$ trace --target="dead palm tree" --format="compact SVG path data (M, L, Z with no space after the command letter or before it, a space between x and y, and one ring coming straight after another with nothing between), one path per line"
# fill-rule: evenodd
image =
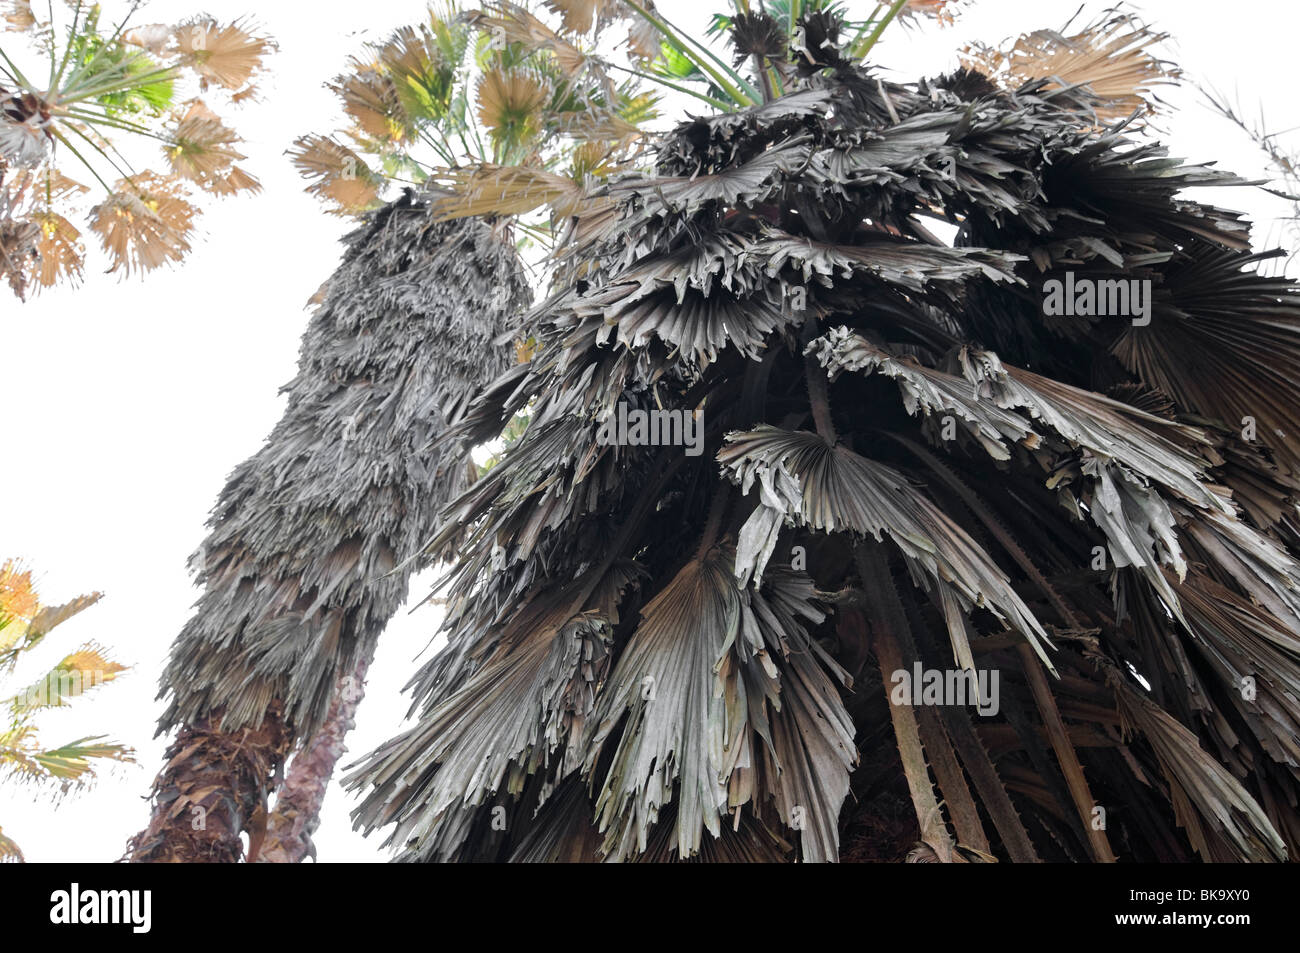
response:
M531 401L531 424L501 462L450 506L430 554L456 562L448 581L447 648L414 679L420 723L371 755L349 780L367 794L355 817L366 830L388 825L402 860L757 860L1080 861L1282 860L1300 844L1300 456L1294 443L1300 392L1300 300L1294 283L1258 274L1241 216L1179 196L1185 187L1238 185L1232 175L1171 159L1123 123L1100 128L1104 100L1088 88L1044 76L1007 91L971 69L909 85L885 82L857 64L858 39L825 9L784 22L758 12L733 18L735 53L785 93L743 110L685 123L660 143L657 175L621 178L577 224L569 255L583 270L525 317L535 351L482 394L455 432L471 443L489 438ZM1043 303L1069 272L1075 281L1151 281L1150 321L1080 308L1048 317ZM998 673L1000 692L962 703L897 691L913 672ZM703 449L608 437L608 422L635 411L676 412L680 445L698 419ZM956 228L952 243L936 238L926 219Z
M646 102L574 65L562 69L554 33L544 50L509 36L492 48L474 42L488 23L450 11L366 49L332 85L354 124L344 136L306 136L297 142L293 156L315 191L345 213L373 209L353 234L303 339L298 376L287 386L288 407L261 451L234 471L213 512L210 534L196 560L202 594L193 617L175 641L160 696L170 699L159 731L179 730L154 787L152 820L128 848L133 861L238 861L243 855L241 832L250 834L249 859L298 862L313 852L309 838L361 692L376 639L403 600L440 507L466 486L470 449L438 442L469 396L514 360L506 322L531 296L512 234L516 226L540 235L537 224L502 218L500 206L467 210L476 217L443 221L473 195L444 190L473 174L476 184L524 169L553 188L514 191L513 216L559 200L553 182L575 194L592 168L608 168L634 128L619 112L645 109ZM615 132L577 135L574 117L614 127ZM409 182L402 199L382 204L382 190L392 180ZM292 752L296 752L273 808L268 801ZM422 161L421 147L439 160L469 163L453 168Z

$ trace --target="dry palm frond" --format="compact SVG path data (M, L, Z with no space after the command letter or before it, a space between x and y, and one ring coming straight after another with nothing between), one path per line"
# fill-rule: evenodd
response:
M312 180L307 191L333 203L341 213L352 213L370 208L377 202L383 182L353 150L331 138L318 135L307 135L296 140L289 153L300 174Z
M678 857L686 858L701 851L705 829L718 839L726 815L746 806L760 817L773 808L780 821L801 831L804 854L812 862L835 859L839 839L833 818L848 792L850 767L856 759L851 724L834 683L847 677L809 637L803 626L817 624L824 616L811 602L814 591L807 577L786 571L774 572L767 592L743 589L732 574L732 552L721 546L696 556L641 610L641 620L602 692L586 767L600 759L607 745L616 745L608 775L595 803L596 818L606 835L603 850L610 860L627 860L646 849L661 807L675 794L677 813L672 838ZM806 811L810 824L800 824Z
M446 219L473 216L516 216L525 214L543 206L550 206L561 218L575 214L585 195L584 187L572 177L523 166L485 165L447 171L442 177L453 194L437 203L438 214Z
M239 167L232 166L229 170L204 183L205 190L215 195L222 196L233 195L242 192L259 193L262 189L262 185L257 178Z
M34 213L33 220L39 227L41 233L36 246L37 257L33 264L33 278L40 287L51 287L60 281L65 280L74 285L80 282L84 269L84 245L81 240L81 232L64 216L52 211L39 211Z
M211 82L229 90L242 90L262 67L264 58L276 48L274 42L267 37L258 35L239 21L224 26L212 19L203 18L176 26L175 35L178 48L183 57L199 75L205 84Z
M976 606L984 607L1033 646L1050 670L1051 664L1043 645L1049 641L1040 621L1010 585L989 553L922 495L914 492L902 475L840 447L833 450L816 434L783 431L766 426L747 432L729 434L717 457L731 479L748 492L756 480L768 480L767 499L756 509L741 531L742 543L735 558L735 570L740 579L761 581L760 565L767 563L777 539L772 520L831 532L848 531L882 540L886 534L899 549L916 577L928 576L941 592L951 592L963 618ZM949 628L956 659L971 659L967 626L950 614ZM890 501L879 510L875 501Z
M563 31L575 34L587 34L594 27L620 12L618 0L544 0L544 5L549 9L561 15Z
M261 101L261 96L257 86L250 85L230 95L230 102L237 105L250 100Z
M1170 787L1170 795L1177 821L1184 828L1200 856L1218 862L1286 860L1288 848L1261 807L1234 776L1203 749L1195 734L1111 671L1107 672L1108 681L1116 687L1116 697L1126 732L1141 732L1152 744L1159 767Z
M900 20L905 23L910 20L918 20L922 18L932 19L942 26L948 26L955 23L955 16L964 0L908 0L900 10L898 15Z
M620 168L621 164L616 159L613 152L606 142L598 141L584 141L573 149L569 159L569 178L591 190L596 182L607 178Z
M126 276L134 272L147 272L168 264L180 261L190 249L189 241L199 210L187 200L177 180L152 173L145 173L132 179L119 182L110 196L91 211L91 227L114 262L109 272L121 270Z
M0 617L8 623L17 622L30 623L39 608L39 600L34 587L31 570L12 559L7 559L0 567ZM12 631L13 635L6 633L0 638L15 637L20 627L15 625ZM6 648L10 646L0 643L0 647Z
M4 32L15 31L25 31L37 25L38 21L32 9L31 0L4 0L3 7L0 7L0 20L4 23Z
M38 205L43 205L48 208L56 204L63 204L90 191L88 186L73 180L57 169L51 168L39 171L32 176L33 201Z
M227 126L200 102L195 102L179 120L171 134L171 141L163 149L174 173L181 177L195 182L206 189L210 183L222 181L222 177L229 172L234 162L247 158L234 147L242 141L234 130Z
M553 54L557 64L564 73L574 75L588 65L588 57L581 49L559 35L534 15L522 7L507 0L496 0L485 5L485 10L474 17L474 22L494 36L499 37L507 43L519 43L528 51L546 50Z
M13 122L0 115L0 161L15 168L34 168L46 161L48 137L42 123L37 119L32 119L22 122Z
M634 124L609 111L595 109L585 112L576 112L562 116L558 124L561 132L585 146L589 144L597 145L605 143L628 143L642 135L640 128Z
M41 234L39 226L30 220L0 216L0 276L6 279L12 290L20 299L24 298L32 262L37 253L36 246Z
M330 87L341 99L345 111L365 134L380 140L390 139L400 141L405 139L409 125L409 118L405 115L395 86L390 77L374 65L353 61L353 72L336 78Z
M29 629L29 636L35 639L43 638L54 628L98 602L102 597L102 593L91 593L76 598L66 603L56 606L42 606L32 620Z
M167 24L150 24L129 29L123 32L122 37L123 42L143 49L155 55L160 55L167 51L176 38L175 28Z
M478 117L494 141L504 144L507 148L531 143L541 131L541 109L549 101L552 91L548 80L531 70L519 68L496 68L485 72L479 81L477 89Z
M400 82L403 78L420 76L426 73L436 58L436 53L428 46L426 34L412 26L403 26L394 32L376 51L376 60Z
M1021 36L1008 50L974 46L962 52L965 64L1013 87L1038 79L1049 79L1062 85L1088 85L1101 101L1096 111L1103 120L1123 119L1138 110L1149 113L1155 110L1154 89L1163 84L1176 83L1181 71L1152 52L1152 48L1167 38L1167 34L1154 32L1133 15L1125 13L1096 23L1070 35L1045 29Z
M633 58L648 63L657 58L662 50L663 36L653 23L642 17L631 18L624 44ZM648 0L640 5L651 14L656 12L654 3Z

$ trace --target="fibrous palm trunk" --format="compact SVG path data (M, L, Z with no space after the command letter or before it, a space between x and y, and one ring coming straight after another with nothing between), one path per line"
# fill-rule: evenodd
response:
M339 760L346 751L345 741L347 734L355 725L355 713L364 695L364 683L371 659L363 656L354 671L341 679L324 722L301 751L294 756L282 786L276 796L275 807L268 820L265 839L255 860L264 863L298 863L310 857L315 860L315 849L311 838L317 826L330 779Z
M291 751L304 747L302 771L290 770L298 793L325 788L361 686L354 681L368 663L380 632L402 603L441 504L467 486L471 464L464 449L439 442L450 420L459 414L466 394L508 367L512 351L500 339L508 319L530 294L515 250L495 226L478 219L437 222L430 208L438 196L408 192L347 237L347 251L303 337L298 374L287 387L288 406L262 449L233 472L214 510L209 537L196 557L201 595L194 615L174 643L159 695L170 699L159 730L182 729L155 784L151 823L128 848L133 861L237 860L239 832L250 832L250 854L263 840L269 796ZM302 801L292 819L300 842L314 820L301 816ZM284 817L269 825L279 845Z

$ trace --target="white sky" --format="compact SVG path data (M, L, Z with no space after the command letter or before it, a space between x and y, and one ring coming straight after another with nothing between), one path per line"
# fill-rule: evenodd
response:
M146 796L165 742L151 738L160 706L154 700L160 666L196 595L184 566L203 536L203 523L229 471L258 447L282 411L278 388L293 376L307 300L329 275L338 257L337 238L349 227L306 195L283 150L302 132L331 130L339 123L334 98L322 85L361 43L421 17L422 0L368 0L363 4L203 0L154 0L138 22L177 20L202 9L226 21L251 11L281 46L262 85L263 102L249 104L232 117L247 142L248 167L266 186L261 196L207 203L195 252L177 269L127 281L95 273L76 291L60 289L23 303L0 293L0 359L4 365L6 463L0 470L0 557L19 556L36 570L45 603L56 603L93 589L107 593L102 603L57 630L34 663L52 664L74 645L92 638L110 646L133 670L79 703L42 719L43 738L51 744L98 732L137 747L140 764L115 769L93 791L54 807L33 792L0 787L0 826L22 846L29 861L112 861L147 818ZM1262 108L1273 131L1300 127L1300 102L1293 95L1300 5L1280 0L1228 7L1210 0L1147 0L1135 7L1175 38L1167 53L1190 74L1239 97L1249 113ZM902 80L950 69L959 46L970 40L994 42L1026 30L1063 25L1080 0L975 0L956 28L911 33L891 27L878 58ZM383 639L349 746L354 757L396 733L407 706L399 691L438 625L439 610L428 606L394 619ZM1193 89L1165 93L1174 110L1163 122L1174 155L1207 161L1252 177L1261 176L1265 163L1245 136L1201 106ZM316 839L321 861L383 861L379 836L367 840L350 830L348 797L334 785ZM1284 209L1257 190L1217 190L1216 201L1267 221ZM709 13L726 5L657 0L672 21L701 35ZM427 592L428 574L413 585L413 603ZM864 0L850 0L850 9L868 10Z

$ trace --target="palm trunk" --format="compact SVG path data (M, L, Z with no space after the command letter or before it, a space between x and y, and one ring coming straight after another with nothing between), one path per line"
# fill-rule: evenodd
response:
M295 755L268 822L265 842L259 854L250 860L263 863L300 863L308 857L317 858L311 836L319 825L319 816L334 769L347 748L344 742L347 734L355 725L355 713L364 695L364 686L371 658L363 657L352 674L340 680L324 724L302 751Z
M406 599L408 583L443 505L466 486L466 455L439 442L472 393L510 365L511 349L496 342L529 292L515 248L482 220L433 221L428 200L409 191L346 238L347 250L306 330L285 413L260 451L235 470L218 500L198 563L202 594L194 616L178 636L162 681L162 696L171 699L159 731L181 729L170 760L155 784L153 814L148 829L133 840L133 860L204 858L238 861L240 830L250 833L250 855L258 854L274 788L289 753L305 743L299 780L271 834L270 851L308 837L355 706L335 697L343 676L365 670L383 627ZM212 805L206 831L194 830L180 804ZM264 737L267 744L249 749L249 739Z
M213 729L211 719L182 729L165 754L165 765L154 785L154 811L147 828L135 836L127 849L130 861L140 863L236 863L243 853L242 831L256 827L277 767L283 758L285 739L282 723L272 715L258 728L227 732Z

